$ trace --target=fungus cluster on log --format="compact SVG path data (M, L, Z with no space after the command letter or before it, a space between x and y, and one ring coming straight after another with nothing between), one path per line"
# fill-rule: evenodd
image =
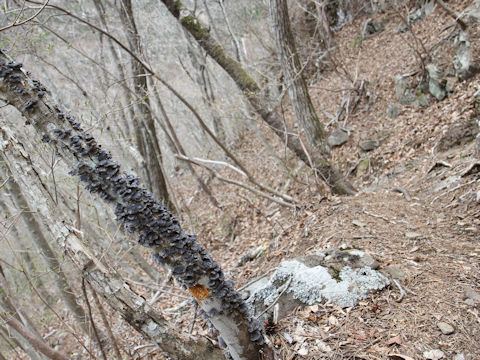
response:
M92 135L84 131L73 115L62 112L58 106L49 104L44 97L47 90L36 80L28 79L21 69L22 64L11 61L0 50L0 86L2 91L7 90L8 100L42 133L42 140L57 148L59 154L75 160L71 173L85 183L88 190L114 206L117 220L124 225L127 232L138 234L138 243L151 249L155 261L159 264L169 266L174 276L184 288L188 289L200 306L200 315L219 332L219 346L227 349L226 354L227 358L242 359L260 358L264 344L261 323L249 316L247 307L239 293L235 291L233 281L225 279L221 268L197 241L195 235L187 234L181 227L177 218L170 213L165 206L156 201L148 191L140 186L140 181L136 176L121 171L119 163L113 160L110 152L101 148Z

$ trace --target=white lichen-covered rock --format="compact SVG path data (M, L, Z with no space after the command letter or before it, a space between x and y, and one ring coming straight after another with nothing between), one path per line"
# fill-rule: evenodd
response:
M297 306L308 305L330 301L342 307L354 306L358 301L367 297L370 293L380 290L389 285L389 280L375 269L379 264L369 255L359 249L333 249L291 260L284 260L270 278L264 277L246 287L242 293L255 317L265 312L262 316L267 317L269 312L273 311L272 303L278 304L279 317L283 317L290 312Z

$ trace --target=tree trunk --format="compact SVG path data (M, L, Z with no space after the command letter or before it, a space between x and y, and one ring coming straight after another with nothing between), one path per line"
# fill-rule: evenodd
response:
M286 139L288 148L300 159L308 166L313 167L327 184L331 187L334 192L341 194L354 195L356 191L353 187L343 176L328 160L325 156L319 152L315 152L311 154L312 164L309 157L305 152L300 139L296 136L292 130L285 126L283 120L280 115L264 97L261 93L261 89L252 77L249 76L239 63L225 53L224 49L212 38L207 28L203 28L194 15L189 13L179 1L171 0L162 0L167 9L196 40L214 61L226 71L246 97L255 111L272 129L282 142Z
M0 311L0 317L4 320L6 324L10 326L16 331L24 338L28 341L31 346L52 360L68 360L67 356L51 348L43 339L36 336L31 332L24 327L19 321L10 315Z
M85 333L89 334L88 324L84 310L76 301L73 291L63 271L56 254L50 246L41 226L36 217L36 211L32 211L30 206L22 192L22 191L16 180L10 175L7 182L9 192L15 204L22 212L22 218L31 236L43 259L54 276L58 290L67 307L74 317L77 322ZM4 153L0 156L8 167ZM4 179L8 177L0 173Z
M292 106L299 126L302 128L310 148L323 153L328 153L327 147L325 143L325 135L323 127L314 109L302 71L302 66L296 49L295 42L291 29L286 0L270 0L270 15L275 42L279 60L281 64Z
M38 292L43 299L49 304L53 304L54 299L46 289L43 276L37 276L38 273L34 262L30 255L29 245L28 247L25 241L19 232L16 225L12 224L9 233L11 233L11 239L15 239L18 244L19 253L22 261L18 263L23 272L26 271L32 281L31 286L35 287ZM10 211L6 203L0 199L0 210L2 211L6 218L10 217Z
M122 223L128 232L137 234L139 244L150 247L156 263L168 265L177 281L195 297L202 311L201 313L219 333L219 343L226 347L233 359L258 360L265 354L271 355L271 350L264 345L261 323L249 317L248 309L240 294L234 290L234 282L225 279L221 268L197 241L195 235L186 234L180 225L178 220L147 191L139 186L139 180L136 176L122 172L119 164L111 159L111 154L102 148L91 135L85 132L73 116L63 113L58 106L50 102L48 93L38 93L38 85L33 83L21 69L21 64L11 61L2 51L0 53L0 93L9 103L20 111L34 127L37 133L57 151L65 162L72 168L72 172L86 184L87 189L114 207L118 222ZM55 238L65 242L68 235L73 231L52 220L56 230ZM104 291L110 292L119 290L117 279L109 287L95 288L98 292ZM93 266L105 269L92 255L90 259ZM156 332L157 328L154 323L152 328L148 327L144 331ZM79 252L78 241L73 247L74 251ZM138 308L134 302L133 309ZM135 316L135 311L129 314Z
M134 120L135 132L139 146L139 150L146 162L146 173L149 187L157 198L161 199L169 209L174 209L174 206L170 199L168 192L163 170L161 149L158 142L153 114L148 91L147 80L145 72L142 66L137 61L132 60L132 71L135 96L141 100L137 103L138 117L137 121ZM122 0L120 6L120 17L126 32L127 39L131 50L135 52L138 56L142 56L142 48L134 17L131 0Z

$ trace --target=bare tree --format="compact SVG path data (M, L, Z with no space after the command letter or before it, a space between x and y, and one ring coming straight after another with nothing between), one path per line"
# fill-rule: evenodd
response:
M186 8L179 1L169 0L161 0L167 9L196 40L199 44L218 65L224 69L236 84L246 97L253 108L272 129L275 133L282 141L286 140L288 148L300 159L308 166L313 167L331 188L334 191L340 194L352 194L357 193L355 189L321 152L313 152L310 157L305 150L305 148L298 136L295 136L293 131L285 125L281 116L274 108L274 107L263 95L259 86L256 82L243 68L240 64L226 53L222 47L210 34L209 30L202 26L201 22Z
M0 166L0 176L4 179L8 179L7 183L9 188L9 192L16 205L22 212L22 218L28 230L32 235L33 240L48 267L54 275L57 288L61 297L79 325L88 336L89 332L88 324L84 310L77 302L73 291L63 270L56 254L51 247L42 227L36 216L35 212L31 210L31 208L18 183L11 175L4 174ZM4 163L4 166L8 167L8 163L3 152L0 157Z
M131 65L133 78L134 90L136 97L141 100L137 104L138 114L133 120L137 142L138 149L146 161L146 167L144 170L148 183L149 187L153 192L155 196L163 200L169 209L174 208L169 196L163 170L162 159L162 154L157 136L154 117L152 113L145 71L139 62L132 59ZM131 0L121 0L120 5L119 12L122 23L125 29L126 36L131 50L141 57L143 53L140 37L135 21L132 4Z

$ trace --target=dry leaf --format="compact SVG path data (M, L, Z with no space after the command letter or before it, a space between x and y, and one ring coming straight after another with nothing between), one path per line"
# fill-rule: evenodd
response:
M338 324L338 320L334 315L330 315L329 319L328 317L329 324L333 326L337 326Z
M406 355L398 354L392 354L388 355L388 358L392 360L414 360L413 358Z
M402 340L400 335L393 337L392 338L388 340L386 344L390 346L390 345L394 345L395 344L400 345L402 344Z

